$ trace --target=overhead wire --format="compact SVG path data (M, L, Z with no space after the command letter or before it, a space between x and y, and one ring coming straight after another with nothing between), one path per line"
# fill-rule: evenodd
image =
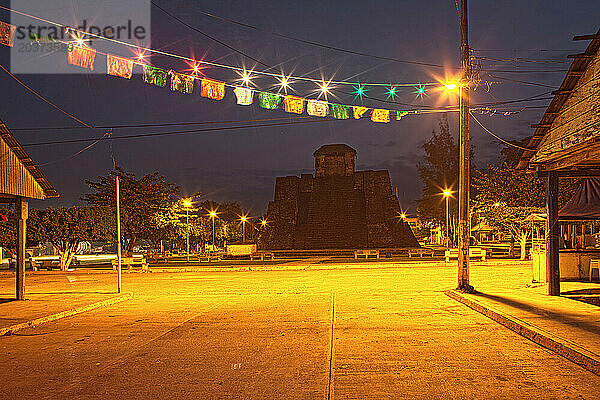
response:
M483 130L495 138L499 140L509 146L523 150L530 150L526 148L516 145L515 144L510 142L495 134L483 125L475 116L471 110L470 112L469 112L472 118L480 125Z
M281 73L274 73L266 71L253 69L249 70L244 67L240 67L193 58L148 47L139 46L134 44L96 34L86 31L79 30L57 22L52 21L6 7L0 5L0 8L15 13L60 27L68 28L70 32L75 32L79 34L118 44L141 51L152 53L195 63L208 65L213 67L227 69L239 72L248 72L254 74L280 78L284 76L289 79L297 81L301 80L318 84L324 81L324 79L317 79L308 77L289 75ZM441 84L438 82L423 82L401 83L382 83L378 82L372 83L365 83L345 81L325 80L326 83L337 85L356 85L381 86L398 86L398 87L421 85L428 86ZM143 65L143 63L133 60L135 64Z
M281 34L273 31L265 30L265 29L229 18L217 15L206 11L195 9L194 11L207 16L218 19L250 29L252 29L267 34L294 41L327 49L350 54L401 63L449 69L460 69L457 67L450 67L443 65L418 61L404 60L391 57L381 56L342 48L317 42L294 37L290 35ZM151 1L152 4L158 7L155 1Z

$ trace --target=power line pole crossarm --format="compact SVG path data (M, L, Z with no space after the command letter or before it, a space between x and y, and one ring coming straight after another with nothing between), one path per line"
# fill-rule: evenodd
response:
M469 283L469 248L470 236L468 220L469 216L470 200L470 148L469 125L469 86L471 69L470 66L470 50L468 44L468 0L461 0L460 19L460 63L461 71L459 92L460 94L460 117L459 160L459 218L458 289L465 291L473 291L473 287Z

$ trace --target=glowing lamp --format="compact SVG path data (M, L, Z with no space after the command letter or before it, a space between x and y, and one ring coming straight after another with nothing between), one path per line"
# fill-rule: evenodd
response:
M451 191L449 190L444 190L443 192L443 196L446 197L452 196L451 195Z
M183 203L184 207L188 207L188 208L192 206L192 204L191 200L184 200Z
M458 86L457 84L453 83L447 83L449 84L445 84L445 88L448 90L455 90Z
M209 213L209 216L212 218L216 217L217 213L216 212L211 210Z

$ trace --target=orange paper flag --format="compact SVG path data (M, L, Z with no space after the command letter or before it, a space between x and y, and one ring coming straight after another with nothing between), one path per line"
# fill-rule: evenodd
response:
M289 95L284 97L284 110L287 112L293 113L302 114L302 113L304 109L304 99L300 97Z

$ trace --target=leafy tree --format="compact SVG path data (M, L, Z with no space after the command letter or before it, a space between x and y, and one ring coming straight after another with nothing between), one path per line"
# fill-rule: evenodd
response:
M459 149L450 133L448 121L445 115L439 122L439 130L432 132L433 136L426 142L422 146L425 153L424 157L424 161L418 164L418 169L423 185L422 197L417 202L418 210L420 218L424 220L430 220L445 221L445 209L441 192L448 188L456 190L458 187L458 161ZM450 198L450 212L451 218L456 214L457 206L456 195L454 198Z
M503 232L508 233L519 243L521 251L521 259L524 260L526 255L526 245L531 228L531 222L525 222L525 220L530 214L543 212L544 208L532 206L509 206L504 202L497 202L492 204L488 203L478 208L478 209L489 225L497 228Z
M490 225L500 229L519 242L521 246L521 257L525 257L525 246L530 225L523 222L526 217L532 213L545 212L545 191L544 182L532 173L525 173L515 170L523 151L513 146L508 146L501 150L499 165L492 165L475 173L474 182L476 193L473 206L477 208ZM566 179L559 182L559 207L571 198L577 187L577 180ZM521 147L528 142L529 138L518 141L512 143Z
M49 241L58 250L60 266L61 270L67 270L71 262L80 243L85 241L100 240L105 240L110 234L110 227L107 216L103 209L92 207L72 207L70 208L48 208L39 212L39 220L40 234L44 239Z
M0 209L0 246L7 250L12 254L16 254L17 242L17 220L14 210L10 209ZM39 228L39 210L35 209L29 209L27 222L26 243L27 247L37 246L42 240Z
M111 171L108 175L98 177L98 181L85 181L94 191L85 195L83 199L90 204L103 207L111 211L111 217L114 233L116 224L115 210L116 206L115 177L119 175L120 183L120 203L121 229L125 255L131 255L137 239L155 240L157 215L168 212L179 195L179 188L172 183L166 182L165 178L156 173L149 174L137 179L134 174L126 172L118 166L115 171Z

